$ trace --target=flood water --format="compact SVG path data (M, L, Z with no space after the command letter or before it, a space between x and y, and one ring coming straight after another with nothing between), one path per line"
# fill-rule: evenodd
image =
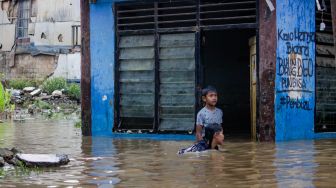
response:
M336 140L296 141L277 143L256 143L247 141L227 140L220 150L180 156L175 155L178 149L190 145L193 141L166 141L130 139L114 139L106 137L82 137L80 129L75 127L73 121L67 120L57 121L31 120L23 123L0 124L0 147L17 147L28 153L61 153L68 154L72 160L68 165L57 168L45 169L39 172L32 171L28 174L14 174L6 173L5 177L0 177L0 187L130 187L336 187Z

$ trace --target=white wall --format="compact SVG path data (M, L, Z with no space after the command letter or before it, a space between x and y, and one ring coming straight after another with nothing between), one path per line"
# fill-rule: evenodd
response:
M72 45L72 26L74 25L78 25L81 23L73 22L54 22L56 23L48 22L42 22L38 23L35 23L34 26L34 36L33 36L31 41L33 41L37 46L40 45L68 45L68 46ZM63 38L63 42L58 41L58 36L61 34ZM46 38L41 38L42 33L46 34ZM77 39L80 41L80 38Z
M37 15L37 22L41 22L50 21L52 20L56 22L61 21L80 21L80 0L35 0L36 5L35 3L34 7L37 7L36 11Z
M76 52L78 53L70 54L60 54L58 60L57 66L55 71L52 77L62 77L66 79L80 79L81 71L80 72L80 67L81 59L80 52Z
M7 24L1 25L0 23L0 45L2 45L2 49L1 47L0 51L10 51L12 48L14 44L15 38L15 25L13 24Z
M10 23L8 19L6 11L4 11L0 9L0 46L2 46L2 49L1 47L0 51L10 51L13 45L14 45L15 35L15 24L10 24Z
M0 9L0 24L10 24L10 23L8 19L8 17L6 11L4 11Z

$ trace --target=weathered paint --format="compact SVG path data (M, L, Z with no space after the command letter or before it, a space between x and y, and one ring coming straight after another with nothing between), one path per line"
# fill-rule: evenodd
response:
M336 45L336 1L330 1L331 7L332 21L333 31L334 47L334 51L336 55L336 47L335 49ZM336 65L336 58L335 60L335 67Z
M258 74L257 97L257 135L260 141L273 141L275 136L274 119L274 88L275 70L276 48L276 10L271 12L268 7L265 1L261 0L263 1L259 1L259 36L256 37L259 38L259 50L257 50L258 61L257 70ZM275 5L275 0L272 0L273 5Z
M82 134L86 136L92 135L91 126L92 123L91 118L91 72L90 49L90 11L89 0L81 0L81 21L82 25L81 36L82 36L81 41L82 45L81 54L81 108L82 128Z
M34 0L36 1L32 1L32 17L35 17L37 22L53 21L57 22L78 21L80 20L80 0L57 0L59 1L51 0Z
M112 134L113 122L114 112L113 114L114 76L114 36L114 21L112 9L112 1L98 1L94 4L90 4L90 36L91 74L91 107L92 135L107 134Z
M66 46L72 46L72 26L75 25L80 25L80 22L70 21L68 22L39 22L31 24L29 25L34 27L32 29L33 36L29 38L31 38L31 42L33 42L37 46L43 45ZM44 38L41 37L42 33L44 33L46 37ZM62 35L62 40L58 40L60 35Z
M275 115L276 141L295 139L305 139L314 137L314 119L315 97L315 18L315 1L297 0L288 0L286 1L277 1L277 49L276 68L275 91Z

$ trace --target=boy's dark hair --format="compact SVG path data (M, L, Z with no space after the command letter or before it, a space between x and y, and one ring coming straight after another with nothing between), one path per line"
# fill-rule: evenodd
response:
M217 93L217 91L215 87L212 86L208 86L202 89L202 96L206 96L209 92L213 92Z
M209 124L209 125L205 127L205 135L203 139L206 141L209 141L209 146L211 149L211 145L213 138L213 137L215 133L223 131L223 129L221 125L216 123L212 123L214 124Z

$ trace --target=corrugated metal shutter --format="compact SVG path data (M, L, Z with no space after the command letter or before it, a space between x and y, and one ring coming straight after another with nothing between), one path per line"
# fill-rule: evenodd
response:
M145 129L153 129L154 111L154 61L155 56L154 47L154 35L141 35L139 36L125 36L121 37L119 45L119 81L120 89L119 93L120 101L120 128L131 129L136 129L140 128Z
M335 50L333 34L332 25L332 19L330 2L329 0L325 0L327 10L323 12L323 20L326 25L326 29L323 31L319 31L321 20L322 15L321 11L316 11L316 114L315 131L320 132L327 132L336 131L336 73Z
M193 130L194 126L195 100L195 33L186 33L184 34L169 34L161 35L159 47L160 47L159 59L160 69L160 99L159 103L160 107L160 123L159 130L185 130L183 131Z

